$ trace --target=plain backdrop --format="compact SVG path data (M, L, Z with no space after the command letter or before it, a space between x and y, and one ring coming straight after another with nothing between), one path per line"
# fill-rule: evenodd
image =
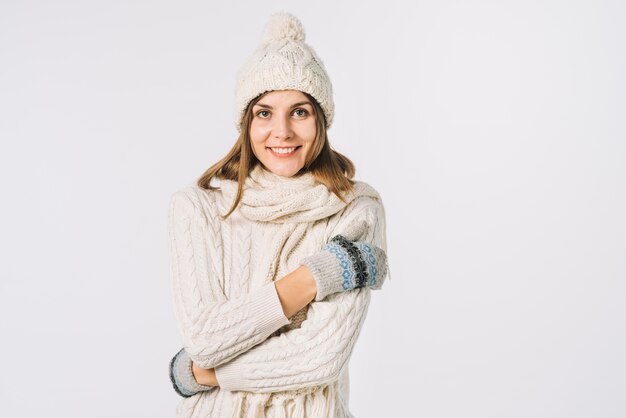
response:
M386 208L391 280L373 296L367 319L351 359L351 411L357 417L497 418L626 417L626 83L626 5L619 1L257 1L1 1L0 6L0 168L1 204L0 357L0 417L173 417L178 399L168 378L168 361L182 345L170 305L166 218L170 194L194 181L229 150L236 138L233 116L235 73L257 46L270 13L284 9L302 19L309 42L323 59L335 89L336 119L328 134L332 145L355 161L358 179L367 181L381 193Z

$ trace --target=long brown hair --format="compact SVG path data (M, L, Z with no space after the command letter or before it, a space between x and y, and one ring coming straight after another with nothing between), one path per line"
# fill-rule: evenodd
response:
M345 202L342 192L351 191L354 183L355 167L351 160L342 154L332 149L328 140L324 113L318 102L310 95L303 92L312 103L316 119L316 137L311 151L307 158L303 167L295 176L299 176L307 172L311 172L316 180L323 184L340 199ZM252 107L267 93L263 93L250 101L242 118L240 134L236 142L227 155L204 172L195 184L202 188L212 190L218 189L210 184L213 178L233 180L238 182L238 190L233 204L227 214L221 215L224 220L235 210L243 195L243 185L251 170L260 163L253 152L250 139L249 131L253 116Z

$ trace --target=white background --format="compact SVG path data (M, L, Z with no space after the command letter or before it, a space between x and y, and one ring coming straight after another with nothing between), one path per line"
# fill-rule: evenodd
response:
M626 417L626 123L626 6L620 1L388 1L382 2L342 1L3 1L0 5L1 270L0 291L0 417L173 417L178 398L170 384L166 366L181 345L170 304L166 228L167 204L171 193L193 182L228 151L237 137L232 115L235 73L259 42L270 13L285 9L302 19L309 41L324 61L335 89L335 123L329 132L331 144L356 162L358 177L380 190L387 212L391 280L372 299L369 314L351 360L351 408L356 417L498 418L507 417Z

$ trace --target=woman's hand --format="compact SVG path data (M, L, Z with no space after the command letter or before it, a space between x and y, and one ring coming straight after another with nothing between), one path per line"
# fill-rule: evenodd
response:
M199 367L196 363L192 363L192 370L194 377L199 384L209 386L219 386L216 376L214 368L208 369L204 369Z
M320 301L330 294L348 291L366 286L372 289L380 289L387 275L388 267L386 254L380 247L361 241L351 241L342 235L335 235L320 252L302 260L301 265L306 266L311 274L316 284L316 290L315 301Z

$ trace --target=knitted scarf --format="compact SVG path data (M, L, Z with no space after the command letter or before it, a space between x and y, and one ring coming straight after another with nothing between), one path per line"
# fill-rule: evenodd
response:
M250 172L249 176L244 183L244 191L240 205L240 209L243 216L251 220L278 223L306 223L329 217L345 207L346 203L341 200L322 183L317 182L312 173L308 172L296 177L283 177L265 169L258 163ZM379 198L379 194L370 186L365 183L356 181L353 190L344 194L344 198L349 202L359 196L365 195ZM220 186L227 201L234 202L238 185L236 181L222 180Z
M378 192L366 183L356 180L352 190L344 194L345 202L340 199L323 184L317 181L312 173L308 172L296 177L283 177L265 169L258 163L251 171L244 183L243 195L239 205L240 214L249 220L283 225L261 259L266 260L270 264L265 268L254 269L253 283L264 283L278 279L297 266L286 258L309 230L313 222L329 217L338 212L355 199L362 196L368 196L380 199ZM238 185L236 181L228 180L220 180L223 201L221 207L230 207L234 201Z

